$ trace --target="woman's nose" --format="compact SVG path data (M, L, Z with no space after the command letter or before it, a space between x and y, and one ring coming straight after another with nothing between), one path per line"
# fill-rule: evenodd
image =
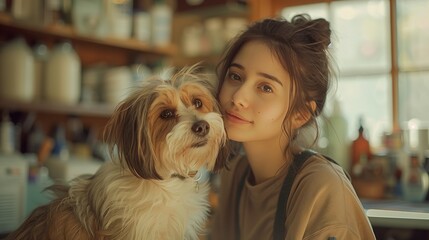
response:
M234 105L241 108L247 108L249 105L249 95L247 90L246 89L245 85L242 85L241 87L237 89L237 90L232 97L232 101L233 105Z

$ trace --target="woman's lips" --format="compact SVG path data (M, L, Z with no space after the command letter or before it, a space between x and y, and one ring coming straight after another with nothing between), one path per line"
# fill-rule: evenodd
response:
M234 123L241 123L239 124L247 123L245 124L254 123L251 121L247 120L239 115L239 114L228 112L226 112L226 116L228 121Z

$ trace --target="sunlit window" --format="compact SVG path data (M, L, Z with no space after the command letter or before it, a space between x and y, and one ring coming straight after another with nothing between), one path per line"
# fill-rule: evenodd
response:
M429 70L429 0L398 0L397 13L398 21L397 25L398 33L398 58L399 66L401 71L416 70L421 69Z
M418 119L427 125L423 127L429 127L429 43L429 0L400 0L398 3L398 12L397 10L398 21L397 25L398 31L398 61L400 73L399 74L399 118L402 123L411 119Z
M338 99L348 123L348 136L350 141L357 136L359 119L363 118L371 145L375 147L381 145L381 137L383 132L388 131L392 128L391 95L390 59L389 4L387 0L369 1L335 1L331 3L321 3L290 7L283 9L282 16L288 19L298 13L307 13L313 18L323 17L329 20L333 31L332 40L332 52L338 69L337 80L338 85L329 98L324 114L329 117L333 100Z

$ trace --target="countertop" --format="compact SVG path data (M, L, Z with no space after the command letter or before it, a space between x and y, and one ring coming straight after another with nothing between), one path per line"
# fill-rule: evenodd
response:
M416 203L408 202L400 200L371 200L361 199L363 206L370 221L373 226L383 227L402 228L422 229L429 230L429 202Z

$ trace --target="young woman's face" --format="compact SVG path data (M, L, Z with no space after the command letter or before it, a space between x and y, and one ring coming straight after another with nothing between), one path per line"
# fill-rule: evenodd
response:
M224 120L229 139L239 142L266 141L265 140L279 139L283 133L282 129L283 121L289 106L290 84L290 77L276 57L264 43L259 41L252 41L245 44L234 58L229 68L220 91L219 97L220 103L225 114Z

